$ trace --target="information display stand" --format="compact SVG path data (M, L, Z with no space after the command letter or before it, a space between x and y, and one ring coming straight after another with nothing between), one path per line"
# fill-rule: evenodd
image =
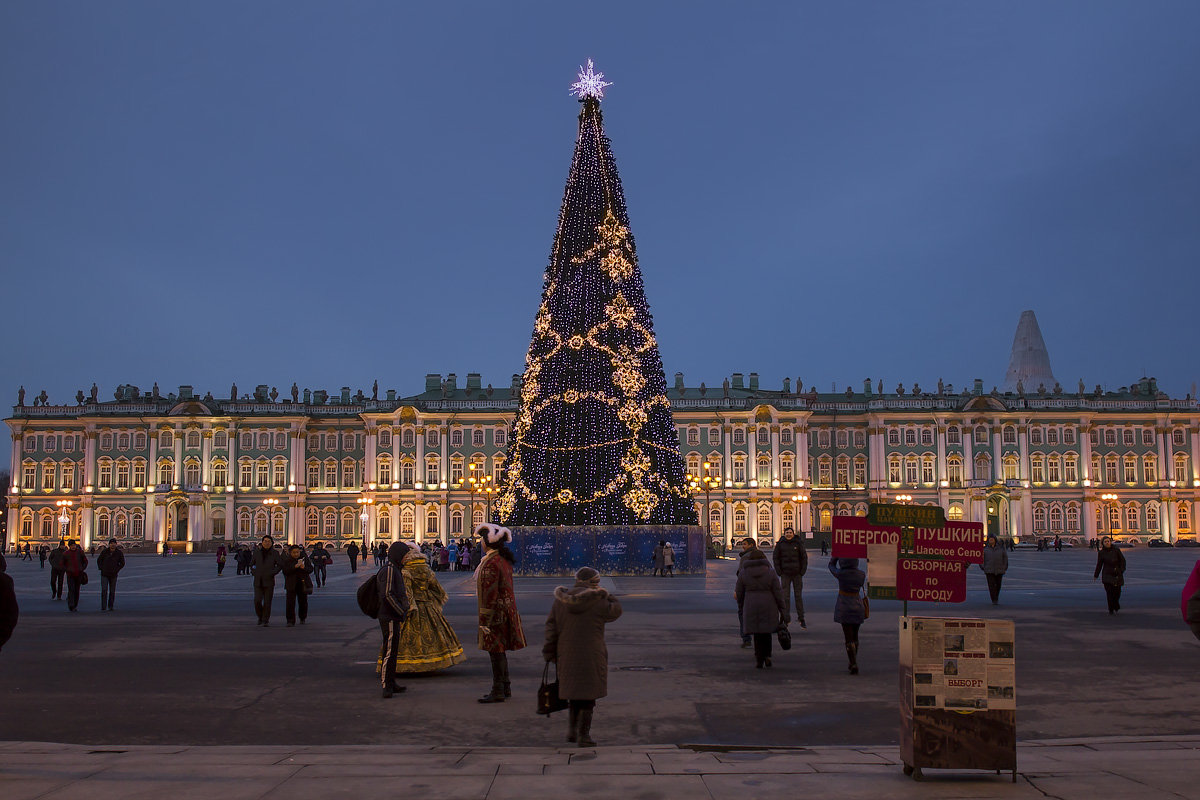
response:
M901 728L900 750L905 774L921 781L923 768L952 769L1010 770L1016 782L1015 677L1014 623L1007 620L900 616L899 661Z

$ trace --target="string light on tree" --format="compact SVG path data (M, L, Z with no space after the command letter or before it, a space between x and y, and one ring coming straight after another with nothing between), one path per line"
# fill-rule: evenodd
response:
M604 132L600 104L607 83L589 59L572 88L582 104L577 141L534 326L496 513L505 525L697 524L667 396L665 379L615 161Z

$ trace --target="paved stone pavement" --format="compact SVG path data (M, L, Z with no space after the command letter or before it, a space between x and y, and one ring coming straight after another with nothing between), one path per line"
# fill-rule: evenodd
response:
M49 800L60 798L140 800L212 798L223 800L293 800L407 796L421 800L559 800L570 797L642 800L784 800L799 797L824 797L845 800L937 800L991 798L1082 800L1193 800L1200 797L1200 735L1150 738L1102 738L1021 742L1015 783L1011 773L926 771L920 783L903 775L896 747L816 747L789 749L699 750L668 745L585 749L398 746L250 747L88 746L18 742L0 744L0 795L6 800Z

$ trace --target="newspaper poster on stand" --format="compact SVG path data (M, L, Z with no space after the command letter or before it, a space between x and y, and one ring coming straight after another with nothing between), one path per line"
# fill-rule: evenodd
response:
M918 709L938 709L962 711L989 710L1016 710L1015 691L1014 625L1012 621L995 620L939 618L912 618L911 651L914 707Z

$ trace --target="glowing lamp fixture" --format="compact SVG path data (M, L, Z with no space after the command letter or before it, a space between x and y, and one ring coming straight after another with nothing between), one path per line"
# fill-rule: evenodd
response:
M269 506L275 506L279 505L280 501L276 498L266 498L262 500L262 504Z

